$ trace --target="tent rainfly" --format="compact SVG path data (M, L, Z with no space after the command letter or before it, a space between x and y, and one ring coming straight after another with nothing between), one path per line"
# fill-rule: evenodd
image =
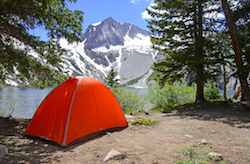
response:
M24 134L26 136L34 136L43 138L59 144L60 146L65 147L73 144L91 139L104 133L110 131L122 130L128 126L128 124L125 118L122 110L113 94L104 84L92 78L86 77L72 77L67 80L51 91L41 104L34 115L27 129Z

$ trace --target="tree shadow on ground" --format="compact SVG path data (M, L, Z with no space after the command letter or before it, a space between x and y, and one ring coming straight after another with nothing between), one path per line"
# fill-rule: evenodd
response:
M36 137L26 137L22 135L28 125L29 120L25 120L11 119L0 118L0 144L5 145L8 149L8 154L2 158L0 163L16 164L17 163L51 163L52 161L56 161L60 162L59 156L52 156L54 152L58 151L67 152L72 152L74 148L75 148L90 141L101 137L107 133L104 133L89 140L82 142L76 143L67 147L63 147L53 142L43 139Z
M216 121L224 123L229 125L233 127L250 129L250 110L248 109L244 106L239 103L232 103L218 102L215 102L211 103L207 103L204 105L199 105L196 107L191 106L189 107L185 107L174 111L170 111L166 113L166 116L178 116L181 118L188 118L200 120L211 121Z

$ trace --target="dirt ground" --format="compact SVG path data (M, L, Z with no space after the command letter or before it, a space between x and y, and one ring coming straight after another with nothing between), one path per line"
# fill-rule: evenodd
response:
M141 113L136 116L140 118L157 120L160 122L155 125L147 126L135 125L131 125L123 131L111 133L87 142L77 144L66 148L62 148L42 140L36 140L24 137L20 135L25 129L21 128L27 126L27 121L13 120L0 119L0 143L9 148L9 154L3 158L0 163L9 164L25 163L30 164L46 163L59 164L102 164L103 160L110 150L114 149L126 155L125 159L119 160L111 160L104 163L111 164L171 164L185 158L174 158L176 154L173 150L194 144L200 149L205 148L212 148L214 152L220 153L223 157L223 161L218 161L213 163L240 164L250 164L250 110L238 104L227 104L216 102L204 105L199 105L195 107L191 105L181 109L176 112L163 113L150 111L148 115ZM207 140L207 144L200 143L203 139Z

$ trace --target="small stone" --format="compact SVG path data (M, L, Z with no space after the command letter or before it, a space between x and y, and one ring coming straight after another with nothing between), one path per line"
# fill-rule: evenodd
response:
M44 147L48 147L48 144L45 144Z
M214 157L218 157L214 160L218 161L223 160L223 158L221 154L214 152L209 152L208 155L208 157L211 157L209 158Z
M178 110L172 110L171 113L177 114L178 112L179 114Z
M162 114L163 113L165 113L167 112L163 109L161 109Z
M241 101L240 103L245 106L245 107L250 108L250 101Z
M0 159L4 157L4 156L8 154L8 150L6 146L2 145L0 145Z
M231 139L226 139L229 141L231 141Z
M204 120L208 120L210 116L208 115L210 114L206 114L202 116L203 121Z
M115 150L111 150L104 159L103 162L105 162L109 160L120 160L125 158L127 156L125 154L121 153L120 152Z
M109 132L107 132L107 136L108 134L111 138L112 136L113 135Z
M127 120L132 120L136 119L136 117L131 115L127 115L125 114L126 121Z
M207 140L203 139L201 142L202 144L206 145L207 144Z
M137 115L133 112L131 112L130 115Z
M186 134L185 137L192 138L194 137L191 135Z

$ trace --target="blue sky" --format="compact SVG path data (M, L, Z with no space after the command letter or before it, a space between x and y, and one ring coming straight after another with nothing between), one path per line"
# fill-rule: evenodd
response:
M91 24L99 22L111 17L118 22L123 23L127 22L130 23L134 24L141 28L148 30L146 26L147 24L146 20L144 19L148 16L145 15L145 9L150 6L150 3L153 3L152 0L78 0L78 2L74 3L68 3L68 6L70 10L80 10L84 12L84 14L83 33L84 33L88 26ZM39 29L32 33L41 37L42 40L47 40L45 31L41 29Z

